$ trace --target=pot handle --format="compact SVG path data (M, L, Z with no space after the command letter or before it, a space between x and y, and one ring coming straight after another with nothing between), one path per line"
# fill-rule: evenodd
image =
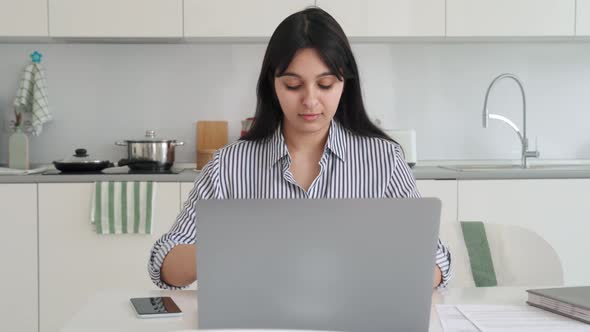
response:
M184 142L183 141L179 141L177 142L172 142L173 146L183 146L184 144Z
M120 146L126 146L128 145L127 142L123 141L119 141L115 142L115 145Z

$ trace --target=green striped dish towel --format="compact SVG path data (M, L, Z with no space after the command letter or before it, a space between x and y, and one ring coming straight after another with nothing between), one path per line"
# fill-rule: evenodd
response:
M121 182L103 181L94 183L94 192L91 213L91 222L95 226L97 234L124 234L128 233L145 234L151 234L152 230L152 223L155 193L155 186L153 182Z

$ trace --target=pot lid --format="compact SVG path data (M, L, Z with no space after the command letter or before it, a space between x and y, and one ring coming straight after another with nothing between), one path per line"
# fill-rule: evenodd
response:
M107 162L108 164L108 161L104 160L99 160L92 158L88 155L87 150L83 148L79 148L75 150L75 154L69 157L56 161L60 163L73 164L78 164L82 163L89 164L89 163L94 164L99 164Z
M125 142L136 143L161 143L176 142L176 140L170 139L157 138L156 136L156 132L153 130L147 130L144 137L138 139L132 140L125 140Z

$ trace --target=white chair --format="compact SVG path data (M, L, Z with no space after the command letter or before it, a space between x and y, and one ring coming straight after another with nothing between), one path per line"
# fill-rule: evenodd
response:
M533 231L521 227L509 225L483 223L489 247L489 251L493 265L497 286L556 286L563 285L563 273L561 263L557 254L550 244ZM442 222L440 232L440 238L449 248L451 252L452 272L453 276L447 287L472 287L476 286L469 256L460 222Z

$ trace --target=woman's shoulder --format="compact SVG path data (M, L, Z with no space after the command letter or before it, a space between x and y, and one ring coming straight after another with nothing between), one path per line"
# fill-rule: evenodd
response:
M360 135L351 132L347 132L346 137L347 135L349 143L353 148L366 150L367 146L368 147L380 154L384 154L390 156L395 156L399 155L402 150L401 146L397 142L380 137Z
M251 141L245 140L238 140L221 148L215 152L214 156L218 161L222 163L228 160L233 160L246 158L252 155L252 152L258 150L259 152L261 147L267 142L264 140Z
M221 155L225 155L241 151L246 149L254 145L258 144L260 144L255 141L237 140L237 141L230 143L216 151L217 154Z

